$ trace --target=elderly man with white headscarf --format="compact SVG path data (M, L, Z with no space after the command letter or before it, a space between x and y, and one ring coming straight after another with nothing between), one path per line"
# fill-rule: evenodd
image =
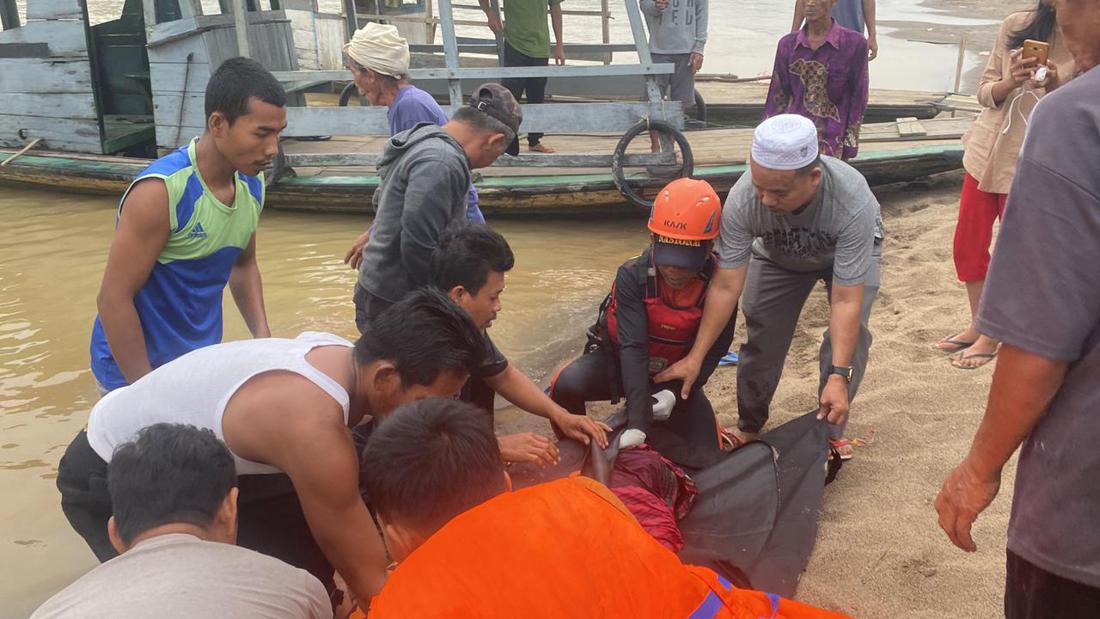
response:
M689 356L656 376L655 381L684 380L683 395L686 399L699 373L702 359L737 307L740 296L747 327L747 339L741 350L737 378L739 425L733 434L739 444L755 439L768 419L770 406L803 305L818 281L824 281L829 296L830 319L820 348L819 417L830 422L833 446L844 460L851 457L852 445L842 438L851 402L863 377L872 339L867 322L878 291L883 230L878 203L861 173L839 159L820 155L815 124L800 115L782 114L764 121L754 132L749 169L731 189L723 209L719 245L720 263L708 291L702 324Z
M441 127L448 121L447 116L429 93L412 85L408 79L410 54L407 42L398 32L395 26L370 22L356 32L351 41L344 46L345 63L353 75L358 92L373 106L386 106L391 137L422 123L432 123ZM467 196L467 216L469 220L484 223L484 218L479 208L479 195L472 183ZM363 245L357 241L345 257L345 262L358 269ZM365 246L367 234L359 238Z

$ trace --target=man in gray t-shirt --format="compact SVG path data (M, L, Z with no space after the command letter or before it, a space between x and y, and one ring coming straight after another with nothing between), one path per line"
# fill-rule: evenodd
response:
M767 119L754 133L750 168L730 191L723 210L719 245L720 265L709 291L701 328L689 357L657 376L657 381L684 379L686 394L697 375L698 361L735 310L740 295L749 333L741 350L737 381L739 439L753 440L768 419L769 409L802 307L819 279L825 282L831 302L830 328L825 331L820 354L820 415L833 424L833 439L842 437L849 406L863 376L872 339L867 320L879 286L879 265L883 233L878 202L860 173L839 159L819 156L816 129L811 121L798 115L784 114ZM838 444L847 454L851 448Z
M972 553L976 548L970 533L972 523L999 492L1002 468L1022 442L1009 527L1005 608L1007 617L1100 617L1100 333L1100 173L1100 3L1096 2L1057 2L1057 16L1080 75L1046 97L1033 111L980 307L977 326L980 333L1003 342L992 383L986 411L967 458L947 476L936 502L940 525L957 546Z

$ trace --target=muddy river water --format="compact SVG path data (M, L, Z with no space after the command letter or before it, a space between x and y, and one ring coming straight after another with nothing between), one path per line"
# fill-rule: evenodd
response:
M94 565L94 557L63 518L54 481L58 461L69 441L83 426L97 393L88 366L88 343L99 285L114 223L114 199L0 188L0 208L9 226L0 250L0 497L0 612L0 617L26 616L38 603ZM491 221L510 240L518 262L508 277L502 314L492 329L493 338L517 365L538 379L582 346L584 328L590 323L618 265L646 244L645 221L642 217L625 221ZM360 217L325 216L266 211L257 236L268 316L274 336L293 336L305 330L327 331L350 337L355 335L351 297L356 274L341 262L346 249L370 221ZM225 339L242 339L249 334L227 294Z

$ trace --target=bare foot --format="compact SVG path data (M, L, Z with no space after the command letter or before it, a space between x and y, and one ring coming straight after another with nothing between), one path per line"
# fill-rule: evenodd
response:
M555 153L556 149L545 145L541 143L529 146L528 151L535 152L547 154Z
M999 346L999 342L981 335L974 344L952 357L951 364L956 368L970 370L977 369L987 364L995 358L998 352Z
M956 353L974 345L979 338L979 334L972 327L951 337L946 337L933 345L933 349L943 352L950 353Z

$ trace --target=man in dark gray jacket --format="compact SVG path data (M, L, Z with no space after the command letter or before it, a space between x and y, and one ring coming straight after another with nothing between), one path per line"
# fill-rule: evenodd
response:
M388 141L379 165L381 182L372 199L376 214L372 227L357 239L349 253L358 259L350 264L360 272L354 296L357 326L362 333L369 318L399 300L407 293L428 283L430 258L443 231L453 223L466 220L466 193L471 181L470 170L491 165L514 142L523 114L511 93L499 84L489 83L480 86L467 104L455 112L451 120L441 127L426 122L394 136Z

